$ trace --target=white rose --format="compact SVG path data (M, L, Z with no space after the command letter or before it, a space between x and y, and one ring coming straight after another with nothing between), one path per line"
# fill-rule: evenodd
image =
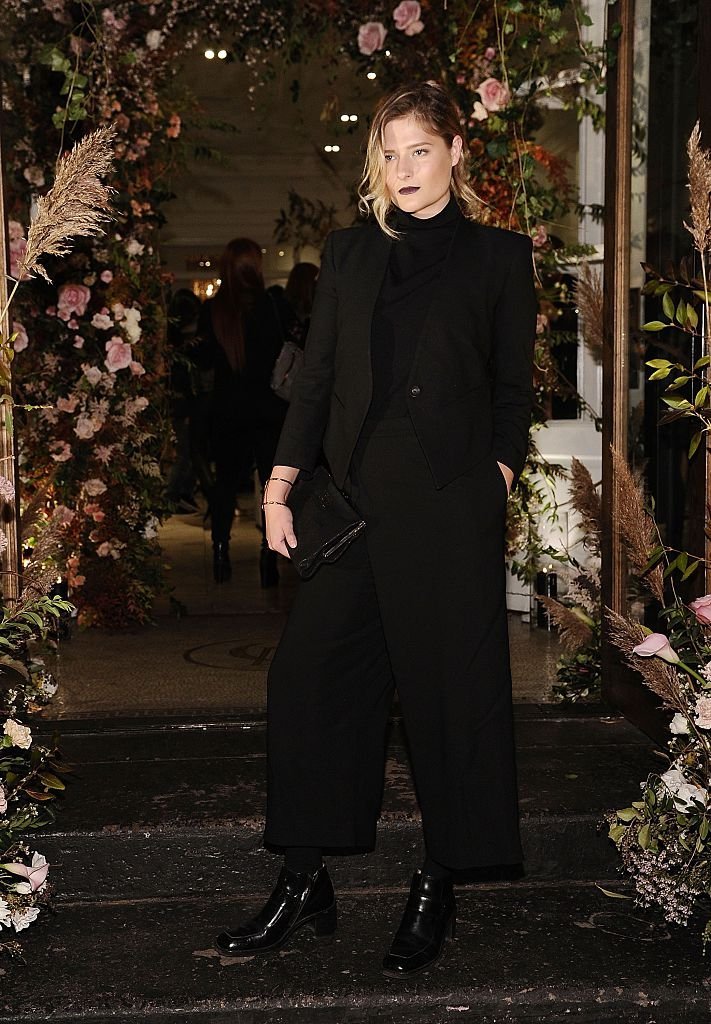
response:
M144 250L144 245L140 243L135 239L131 238L126 244L126 251L128 255L132 257L141 255Z
M670 724L670 731L676 735L685 735L689 734L688 722L685 716L680 713L676 713L673 717Z
M11 914L9 906L3 898L0 898L0 926L8 927L9 929L11 922Z
M98 329L107 330L113 327L113 320L106 314L96 313L91 320L91 325Z
M163 40L163 33L156 29L152 29L146 35L145 40L147 47L151 50L157 50L160 46Z
M678 769L670 769L660 777L672 794L675 808L682 813L695 808L697 803L706 804L708 797L707 792L699 786L689 783L685 775Z
M13 745L23 749L28 749L31 745L32 741L30 729L9 718L4 725L4 732L11 740Z
M99 496L107 490L106 484L98 478L91 478L85 482L84 487L85 493L92 497Z
M141 335L142 331L138 324L141 319L141 312L137 309L133 307L125 310L124 321L121 325L130 342L134 343L138 341Z
M28 927L39 916L40 908L35 906L16 911L12 914L12 924L16 932L18 932Z

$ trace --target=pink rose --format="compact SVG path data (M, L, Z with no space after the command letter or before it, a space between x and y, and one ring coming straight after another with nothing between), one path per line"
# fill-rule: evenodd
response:
M23 325L17 321L13 321L12 327L13 333L15 336L13 343L14 352L18 352L22 351L28 347L29 341L27 333Z
M60 317L65 320L69 320L73 312L80 317L84 314L89 301L91 297L91 290L83 284L69 283L60 287L58 294L57 310Z
M393 17L396 29L404 31L412 24L420 19L421 15L421 6L419 2L413 2L413 0L403 0L393 11Z
M360 26L358 32L358 47L360 52L365 55L372 55L375 51L383 48L384 43L387 33L385 26L380 22L367 22Z
M106 313L102 312L103 313L96 313L93 317L91 323L92 326L98 329L107 330L113 327L113 321Z
M696 702L695 715L696 726L705 729L711 729L711 697L699 697Z
M420 19L421 15L421 7L419 2L413 2L413 0L404 0L393 10L393 17L396 29L404 31L406 35L411 36L420 33L424 27Z
M60 411L72 414L76 409L79 400L75 397L67 398L60 397L57 401L56 405L59 411Z
M546 229L542 224L537 225L536 230L532 237L532 243L535 248L540 248L545 245L548 240L548 235Z
M632 652L640 656L647 657L656 656L669 663L676 663L680 661L678 656L671 646L667 637L662 634L656 633L652 633L647 636L644 641L634 647Z
M73 346L80 349L84 346L84 338L77 334L74 339Z
M100 275L101 281L107 284L113 280L113 272L109 269L103 271Z
M9 248L10 254L10 275L16 279L20 278L20 265L24 259L28 242L23 238L15 240L11 240ZM27 280L30 276L26 273L22 273L21 280Z
M130 369L132 374L136 376L140 376L146 373L145 369L140 362L132 361L130 364Z
M491 61L495 58L496 54L496 48L489 46L491 47L487 47L484 53L484 57L487 61Z
M99 523L103 521L105 517L105 513L104 512L97 503L87 503L84 508L85 514L89 515L95 523Z
M108 370L113 373L130 366L133 360L131 345L122 341L120 337L114 335L106 344L106 349L107 355L104 363Z
M50 451L52 459L57 462L63 462L69 460L72 456L71 446L65 441L55 441L50 444Z
M26 879L29 884L31 892L38 891L43 886L49 871L49 866L42 856L36 855L33 859L33 866L29 867L20 863L7 863L0 865L5 870L20 877ZM40 862L35 866L35 857Z
M181 120L180 116L176 114L172 114L169 120L169 124L166 130L167 137L172 138L178 138L181 131Z
M711 594L696 599L690 603L689 607L694 614L698 622L703 625L711 625Z
M508 88L503 84L494 78L488 78L481 83L476 91L480 96L484 107L490 112L495 112L500 110L508 104L510 100L510 94Z
M488 112L486 108L481 102L475 101L473 108L472 114L473 118L477 121L482 121L488 119Z
M56 522L63 526L69 525L74 520L75 512L63 504L57 504L54 509L52 518L52 522Z

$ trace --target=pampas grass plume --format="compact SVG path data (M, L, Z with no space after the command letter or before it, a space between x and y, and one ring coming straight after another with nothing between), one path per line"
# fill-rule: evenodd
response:
M28 231L26 252L19 266L19 277L41 274L48 282L50 278L39 260L45 256L63 256L70 252L69 240L78 236L88 237L100 234L110 216L110 200L114 190L101 181L112 169L113 155L112 142L115 136L115 127L108 125L99 128L86 136L66 155L58 162L54 183L46 195L37 199L37 214Z

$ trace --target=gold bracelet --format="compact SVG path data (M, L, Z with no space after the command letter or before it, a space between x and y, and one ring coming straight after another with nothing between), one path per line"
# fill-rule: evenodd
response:
M293 486L293 481L290 481L284 478L274 477L268 477L265 483L265 488L266 490L266 485L270 482L274 480L288 484L289 486Z
M273 500L269 500L267 501L263 501L261 505L262 509L267 505L280 505L286 507L288 507L287 503Z

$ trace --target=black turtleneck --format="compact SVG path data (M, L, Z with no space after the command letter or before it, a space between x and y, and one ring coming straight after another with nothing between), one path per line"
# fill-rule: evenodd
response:
M371 329L371 360L373 379L373 393L368 415L369 422L407 416L406 387L418 341L458 223L463 216L453 196L446 207L432 218L419 218L398 209L394 211L391 224L401 237L393 243L388 265L374 311Z

